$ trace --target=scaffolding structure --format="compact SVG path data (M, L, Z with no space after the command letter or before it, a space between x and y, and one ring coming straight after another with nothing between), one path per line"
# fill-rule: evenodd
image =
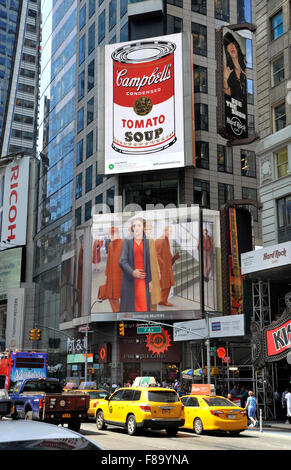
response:
M275 390L277 383L277 364L265 364L263 368L257 369L253 364L253 374L254 392L258 401L258 405L262 410L264 419L274 419L276 416L275 400L273 391ZM271 322L270 284L269 281L253 280L252 285L253 313L253 321L259 325L261 331L266 326L268 326ZM253 348L252 350L252 357L253 355Z

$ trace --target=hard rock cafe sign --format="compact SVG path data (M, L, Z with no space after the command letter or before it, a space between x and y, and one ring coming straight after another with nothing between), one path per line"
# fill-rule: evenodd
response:
M252 338L253 360L255 366L262 367L267 362L275 362L286 357L291 350L291 291L285 297L285 301L286 307L283 313L279 319L273 322L268 326L261 329L257 322L252 322L251 325Z

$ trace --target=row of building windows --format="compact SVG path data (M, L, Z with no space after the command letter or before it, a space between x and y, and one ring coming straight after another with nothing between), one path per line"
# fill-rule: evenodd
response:
M195 103L194 105L195 121L195 130L198 131L208 131L209 129L208 109L208 105L204 103ZM255 119L254 115L248 113L248 129L249 135L253 135L255 132Z
M87 6L86 2L80 9L79 16L79 28L81 31L86 24L87 20L87 9L88 11L88 19L90 19L95 12L95 0L89 0ZM117 0L111 0L109 4L109 19L108 17L109 32L116 25L117 15ZM120 0L120 20L127 12L127 6L128 0Z
M105 199L102 193L97 196L96 197L94 202L92 202L92 200L87 201L84 206L84 222L85 222L91 219L92 215L93 204L97 205L97 209L99 204L100 206L101 204L101 209L103 204L107 204L105 205L110 208L111 212L115 211L114 210L114 200L115 190L114 186L110 188L106 191ZM75 210L75 222L76 226L80 225L82 222L82 205ZM102 210L98 211L102 213Z
M198 179L194 179L194 194L193 192L194 203L206 208L210 208L210 182L205 180ZM218 208L225 204L229 200L234 200L234 186L230 184L218 183ZM257 190L253 188L242 187L242 199L257 200ZM249 206L249 210L253 213L254 221L258 221L258 215L257 210L254 206Z
M85 183L84 192L85 194L92 190L93 188L93 164L85 169ZM77 173L76 179L75 194L75 198L78 199L83 195L83 174L82 172L78 174ZM98 165L96 162L95 181L95 187L99 186L103 181L103 177L101 177L98 173Z
M251 0L237 0L237 23L242 23L246 22L251 23L252 18L251 9ZM214 14L215 18L221 20L229 22L230 18L230 0L214 0ZM207 15L207 0L191 0L191 10L196 13ZM183 8L183 0L167 0L167 3L178 7Z
M222 145L217 145L217 171L233 174L233 153L231 147L226 147ZM256 156L254 151L246 150L241 149L241 176L256 177ZM209 169L209 143L202 141L196 141L196 167L198 168Z

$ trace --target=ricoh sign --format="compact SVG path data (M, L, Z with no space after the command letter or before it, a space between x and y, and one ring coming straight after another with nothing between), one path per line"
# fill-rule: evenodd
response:
M5 172L4 187L3 210L1 236L1 240L11 242L11 246L20 245L25 245L26 241L27 210L28 196L29 170L29 157L16 159L6 167Z
M183 167L185 164L184 158L183 83L183 70L182 37L181 33L134 42L118 44L105 46L105 174Z

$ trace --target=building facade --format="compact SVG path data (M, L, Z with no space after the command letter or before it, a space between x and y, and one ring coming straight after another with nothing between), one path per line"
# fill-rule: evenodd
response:
M0 203L0 230L1 236L0 251L0 262L2 275L4 280L1 291L0 314L0 321L1 329L0 338L2 346L23 348L26 329L21 322L17 323L17 335L13 336L11 329L7 327L9 315L13 315L13 304L19 300L19 309L15 308L23 322L24 314L26 310L28 323L33 322L34 311L33 259L34 253L33 238L35 231L35 201L38 172L38 162L36 158L37 144L38 91L40 47L40 3L36 0L2 2L0 6L1 24L1 31L0 72L1 78L0 91L0 150L1 154L0 167L1 190ZM12 176L15 180L15 193L11 193L10 180ZM4 232L9 219L13 223L9 232ZM21 241L17 241L20 227L23 223ZM11 260L10 267L7 272L7 259ZM21 222L19 215L21 209L24 218ZM18 192L21 188L23 192L20 197ZM7 193L11 194L11 199L7 199Z
M36 248L35 281L39 290L37 301L38 322L46 327L43 331L44 344L50 344L53 363L60 355L65 363L68 345L70 357L65 373L69 377L85 377L84 358L71 358L73 354L88 352L97 355L89 359L96 363L95 373L98 380L124 381L129 378L128 372L124 374L120 359L117 316L114 321L93 321L91 304L86 300L91 287L91 263L88 256L84 258L88 271L81 287L76 287L74 269L78 244L81 236L85 240L91 229L93 207L102 203L117 213L129 204L138 203L143 210L147 204L199 205L205 209L217 210L230 199L257 199L257 169L256 144L228 147L226 141L217 132L217 105L215 31L226 24L255 23L255 4L249 0L238 0L234 2L181 0L156 2L128 2L124 0L67 2L60 0L54 3L43 1L43 45L42 54L41 111L40 140L43 154L47 159L40 178L38 225ZM98 109L104 92L99 86L98 50L106 44L121 42L188 31L193 36L193 63L196 158L196 166L171 170L122 174L110 177L102 173L104 150L98 141L98 128L103 124ZM248 124L251 134L255 131L258 123L256 89L256 52L253 39L249 35L245 39L247 67L248 99ZM168 360L179 372L189 359L181 346L176 356ZM103 343L111 345L111 362L100 363L98 353ZM260 244L261 236L258 210L252 207L256 243ZM67 304L67 296L75 300L85 298L80 315L74 312L74 302ZM92 326L87 350L83 328L87 323ZM132 333L135 327L128 324L125 330ZM140 359L134 369L142 367ZM54 331L60 326L61 334ZM62 301L66 306L60 308Z

